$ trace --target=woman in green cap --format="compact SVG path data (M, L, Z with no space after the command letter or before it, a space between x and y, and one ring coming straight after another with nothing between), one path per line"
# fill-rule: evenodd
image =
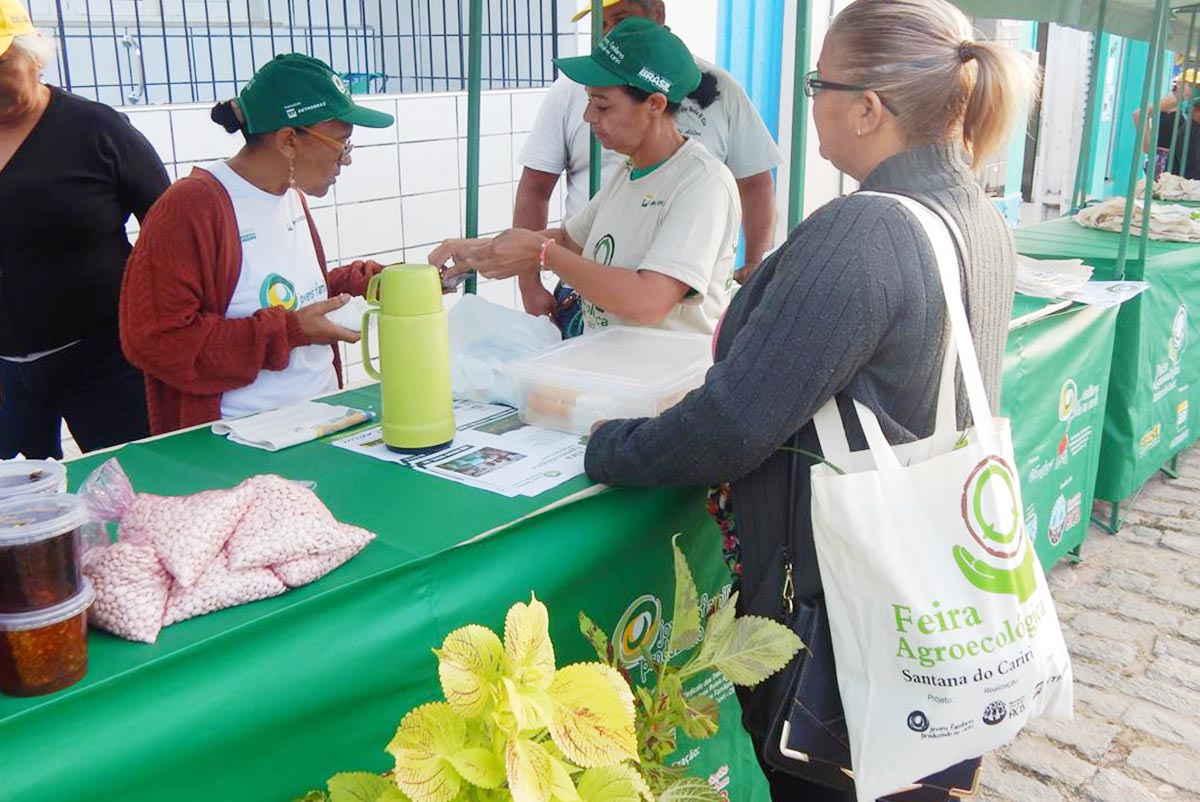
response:
M324 196L350 160L352 126L388 127L393 116L357 106L340 77L321 61L296 53L278 56L259 70L235 99L215 105L211 117L231 133L241 130L247 142L233 158L198 168L172 186L152 209L143 226L125 273L120 306L121 343L129 360L145 372L150 425L154 433L261 411L335 390L341 383L338 342L357 342L360 334L325 317L363 291L380 264L360 261L327 272L322 245L304 196Z
M582 211L560 227L537 232L512 228L493 239L447 240L430 254L430 262L441 267L453 259L447 277L475 269L485 277L498 279L550 269L581 296L585 329L621 324L712 333L728 301L741 213L737 185L730 171L702 145L681 135L673 118L683 98L691 97L704 109L716 99L715 76L701 73L683 42L666 28L646 19L630 18L617 25L589 56L559 59L555 62L569 78L588 87L589 102L584 117L604 147L629 156L626 165L612 177Z

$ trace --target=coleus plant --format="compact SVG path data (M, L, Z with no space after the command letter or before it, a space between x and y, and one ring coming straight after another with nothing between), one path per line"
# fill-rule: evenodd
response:
M452 631L435 652L445 701L421 705L405 715L387 750L395 759L395 769L383 776L359 771L332 776L325 791L311 791L296 802L718 802L722 799L703 778L685 776L685 769L666 764L676 747L678 730L697 740L718 732L718 701L685 693L684 683L710 671L720 671L734 684L755 685L782 668L803 645L790 629L766 618L735 616L736 593L714 609L705 623L697 586L676 538L673 542L676 585L674 612L667 649L658 660L648 649L642 654L655 675L654 688L632 686L605 633L581 612L581 628L602 660L557 668L546 606L536 599L513 605L506 616L503 641L488 628L473 624ZM674 660L689 651L695 652L678 666Z

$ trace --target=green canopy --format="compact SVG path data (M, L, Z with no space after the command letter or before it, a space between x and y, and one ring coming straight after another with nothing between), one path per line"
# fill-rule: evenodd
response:
M1096 31L1104 0L951 0L965 12L978 17L1031 20L1041 22L1052 22L1089 31ZM1152 0L1108 0L1104 20L1104 30L1129 38L1149 41L1153 38L1156 3ZM1177 51L1186 50L1190 15L1176 15L1169 23L1167 48ZM1198 0L1170 0L1169 4L1172 9L1196 7Z

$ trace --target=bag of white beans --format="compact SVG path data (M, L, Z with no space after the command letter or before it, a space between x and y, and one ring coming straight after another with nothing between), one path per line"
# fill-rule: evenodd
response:
M176 497L134 494L117 461L109 459L93 476L103 473L106 484L118 488L120 501L108 504L99 517L119 518L119 542L87 550L83 569L96 588L97 597L89 620L94 625L126 639L154 643L162 627L202 614L280 594L289 589L317 580L357 554L376 536L365 529L338 523L313 491L299 483L272 475L255 476L232 488Z

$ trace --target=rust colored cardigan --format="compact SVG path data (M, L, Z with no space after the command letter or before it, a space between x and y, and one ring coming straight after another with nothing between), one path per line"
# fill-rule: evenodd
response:
M251 384L262 370L282 370L288 365L292 348L312 344L300 329L295 313L279 308L263 309L244 319L229 319L224 316L239 279L242 256L239 232L231 198L213 174L195 167L190 175L173 184L149 211L126 266L120 297L120 333L123 351L130 362L144 371L150 427L154 435L219 419L222 393ZM375 267L361 262L326 272L324 250L306 202L304 207L318 261L332 297L342 293L362 295ZM341 388L341 365L337 347L333 345L334 367Z

